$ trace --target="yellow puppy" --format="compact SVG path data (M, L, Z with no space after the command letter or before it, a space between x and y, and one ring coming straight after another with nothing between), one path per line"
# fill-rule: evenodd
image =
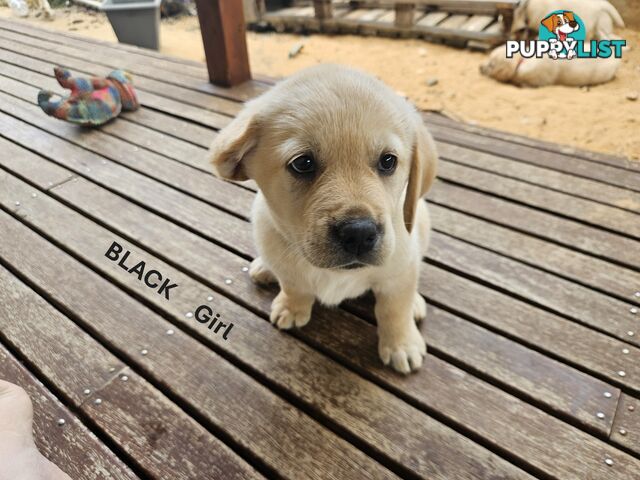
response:
M555 60L546 56L539 58L523 58L520 54L516 54L511 58L506 58L506 48L503 44L492 51L487 61L480 66L480 73L505 83L512 83L519 86L530 87L539 87L553 85L578 86L590 86L609 82L614 78L622 60L613 56L607 58L579 59L569 60L563 59Z
M425 202L420 200L434 181L437 156L433 140L413 107L381 82L366 74L343 67L329 65L310 68L289 78L248 104L233 122L220 132L210 148L211 161L218 175L231 180L254 179L260 189L255 201L252 218L255 239L260 256L253 261L250 272L255 281L263 283L277 280L282 289L272 303L271 321L280 328L301 327L309 321L315 299L326 305L337 305L344 299L357 297L370 289L375 293L380 358L404 374L420 367L426 351L425 342L414 322L426 316L426 305L417 288L421 260L428 243L429 219Z

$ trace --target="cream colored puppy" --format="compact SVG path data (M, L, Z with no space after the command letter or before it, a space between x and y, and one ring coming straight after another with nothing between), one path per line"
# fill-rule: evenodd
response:
M506 58L506 48L503 44L492 51L487 62L481 65L480 69L481 73L502 82L528 87L538 87L551 85L582 86L595 85L608 82L614 78L621 60L612 56L608 58L580 59L574 59L570 60L562 59L555 60L548 57L524 59L521 55L517 54L510 58Z
M419 115L411 105L378 80L366 74L340 66L325 65L307 69L283 81L263 95L249 102L235 120L220 132L210 148L211 161L218 176L233 180L254 179L260 190L255 199L252 217L256 245L260 256L253 261L249 272L255 281L264 283L277 280L281 289L272 304L271 321L280 328L302 327L309 321L315 299L328 306L338 305L342 300L359 296L370 289L375 293L380 358L404 374L419 368L426 353L425 343L415 323L426 316L426 303L417 291L421 260L427 246L430 225L426 204L421 199L435 179L436 156L434 143Z
M599 40L614 39L618 38L613 33L613 27L624 27L624 23L618 11L607 0L523 0L515 10L512 26L512 32L528 29L538 32L542 20L552 12L558 10L570 11L578 15L585 25L587 42L593 39Z
M27 0L27 4L32 12L42 12L45 19L53 19L55 16L53 11L51 8L48 0Z

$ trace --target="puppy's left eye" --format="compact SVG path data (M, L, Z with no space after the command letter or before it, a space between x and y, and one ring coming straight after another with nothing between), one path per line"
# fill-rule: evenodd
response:
M292 160L288 165L288 168L295 174L302 176L309 176L313 175L316 169L316 165L314 159L310 155L301 155Z
M377 167L380 173L386 175L391 175L395 171L397 164L397 158L395 155L388 153L382 155L379 159Z

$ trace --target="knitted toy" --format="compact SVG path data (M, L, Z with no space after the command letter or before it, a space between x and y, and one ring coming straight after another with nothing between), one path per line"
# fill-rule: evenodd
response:
M117 70L110 73L107 78L72 78L70 71L55 66L54 70L57 81L64 88L72 90L70 95L57 101L51 101L54 92L43 90L38 93L38 103L45 113L54 117L84 126L100 126L118 116L122 110L131 111L138 109L139 105L130 75L122 70Z

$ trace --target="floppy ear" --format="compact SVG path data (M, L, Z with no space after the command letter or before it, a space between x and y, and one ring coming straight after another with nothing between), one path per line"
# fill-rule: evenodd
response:
M408 232L412 231L416 211L418 203L431 187L436 176L437 153L434 141L422 121L421 117L417 116L417 122L416 137L414 141L413 150L408 183L403 210L404 218L404 222Z
M556 14L552 14L547 17L541 21L541 24L547 28L550 32L554 33L555 28L556 24Z
M249 179L243 161L246 156L257 145L257 136L258 132L257 121L252 109L246 108L228 125L222 129L212 143L209 150L209 158L217 175L223 178L236 181L241 181Z

